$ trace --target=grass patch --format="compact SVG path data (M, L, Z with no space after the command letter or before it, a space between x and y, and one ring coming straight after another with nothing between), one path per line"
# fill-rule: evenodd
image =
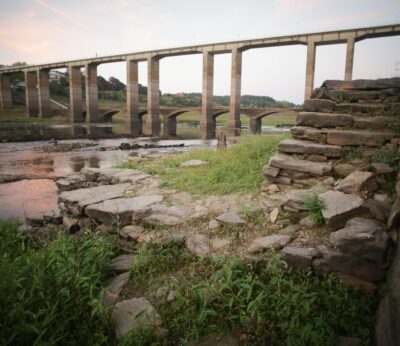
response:
M239 143L225 150L217 151L210 149L191 151L187 153L172 156L165 159L150 161L127 162L118 166L122 168L128 168L139 169L152 174L158 174L162 180L165 187L187 191L196 194L215 194L220 195L235 192L247 192L256 191L264 179L261 173L261 169L275 152L278 143L288 135L283 135L271 136L249 135L241 138ZM192 159L199 159L209 163L206 165L195 167L180 168L179 165L183 162Z
M311 219L315 224L319 225L323 225L325 222L321 211L325 209L325 206L322 200L315 194L308 194L304 199L304 204L309 210L309 215Z
M400 162L400 153L397 149L393 148L380 148L373 153L370 158L370 162L384 163L396 168L398 168L398 166Z
M81 345L109 344L108 341L113 338L113 331L108 312L100 301L101 285L107 273L109 261L114 252L112 242L87 233L80 238L73 238L60 233L56 239L39 246L29 236L16 233L17 224L12 222L0 222L0 291L1 310L0 319L0 345L48 345L52 344Z
M55 116L46 118L30 117L25 116L25 108L20 106L15 106L11 109L0 110L0 124L19 124L36 125L34 124L43 125L47 125L66 124L67 122L65 118L61 116Z

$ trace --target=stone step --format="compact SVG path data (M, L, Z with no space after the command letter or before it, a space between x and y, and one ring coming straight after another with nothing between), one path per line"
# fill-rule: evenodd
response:
M336 111L341 112L350 113L354 114L354 113L358 114L363 113L361 114L379 115L384 114L385 110L385 108L383 104L379 103L339 103L341 104L336 104Z
M377 116L365 117L359 116L361 117L354 117L354 122L353 127L357 129L377 129L381 130L384 129L390 129L389 123L390 124L394 118L393 117L385 116Z
M292 135L296 139L303 139L326 144L344 146L370 146L375 147L383 145L386 142L399 136L399 135L393 132L383 131L376 132L363 130L348 130L326 129L317 129L309 127L297 126L291 128Z
M269 164L273 167L301 172L308 173L312 175L321 176L329 174L332 170L331 164L327 163L323 163L315 162L307 160L297 159L287 155L281 154L277 154L271 158Z
M309 141L292 139L285 139L279 143L278 147L279 151L284 153L291 154L321 155L328 157L332 157L336 158L340 157L342 153L342 149L340 146L332 145L321 144Z
M360 90L364 89L369 90L378 90L394 88L400 88L400 77L396 77L394 78L386 78L382 79L370 80L361 79L349 81L337 80L327 80L324 82L322 87L325 89L334 90Z
M304 102L303 107L302 107L305 112L320 112L331 113L335 110L336 104L334 101L322 99L310 99L305 101Z
M349 127L353 126L353 116L346 114L329 113L315 112L300 112L297 116L297 120L296 125L305 126L309 126L317 128L328 128L345 127Z

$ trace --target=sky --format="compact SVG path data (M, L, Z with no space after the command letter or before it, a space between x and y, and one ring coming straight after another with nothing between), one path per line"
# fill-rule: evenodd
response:
M207 43L296 34L394 24L400 24L400 0L200 0L68 0L0 0L0 64L10 64L16 61L25 61L30 64L35 64L105 55ZM306 58L306 46L298 46L265 48L248 50L243 53L242 68L242 94L263 95L302 104L304 93ZM356 43L354 62L353 79L400 76L400 36L387 38L371 39ZM192 92L201 92L202 55L163 58L160 63L160 88L163 93ZM345 44L317 47L315 86L319 86L325 79L344 79ZM215 55L214 70L214 95L230 95L230 54ZM126 77L126 63L101 64L98 68L98 74L108 78L113 75L125 83ZM147 63L139 63L139 83L147 85Z

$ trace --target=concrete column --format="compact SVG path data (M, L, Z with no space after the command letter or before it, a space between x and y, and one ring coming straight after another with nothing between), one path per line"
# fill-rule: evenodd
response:
M305 100L311 99L311 95L313 90L314 83L315 61L316 47L315 42L312 41L308 43L307 52L306 72L305 93Z
M39 113L38 91L37 84L37 75L36 71L28 71L30 72L25 72L25 85L26 107L26 115L29 117L37 117Z
M96 123L98 122L98 95L97 72L97 64L85 64L85 79L86 113L86 118L85 120L87 124Z
M214 55L208 52L203 52L203 70L202 93L202 112L201 116L200 125L201 138L205 140L213 138L215 135L215 122L212 117L213 113L213 90L214 68Z
M177 128L177 117L171 117L165 116L163 120L163 131L164 137L169 138L177 137L176 136Z
M350 37L347 41L346 59L345 68L345 73L344 80L349 81L353 80L352 79L353 65L354 53L355 43L355 39Z
M232 52L231 80L231 85L230 108L229 119L228 124L229 128L236 129L240 129L241 125L240 118L240 108L241 86L241 82L242 60L242 52L237 49L233 49Z
M49 91L49 71L47 70L37 70L38 88L39 111L39 118L49 117L51 114L50 96Z
M130 135L136 137L141 134L141 122L139 116L139 97L138 74L138 62L133 60L127 60L127 124L129 128Z
M82 103L82 87L81 72L80 67L69 66L69 78L70 100L70 121L72 124L77 123L83 123L84 121Z
M11 88L10 77L4 74L0 75L0 109L4 109L13 107L12 106L12 99Z
M161 127L159 110L160 108L159 82L159 59L156 57L148 58L148 92L147 96L148 108L148 117L146 126L149 133L153 136L159 136Z
M250 129L251 133L256 134L262 133L261 132L262 122L262 118L255 118L251 117L250 120Z

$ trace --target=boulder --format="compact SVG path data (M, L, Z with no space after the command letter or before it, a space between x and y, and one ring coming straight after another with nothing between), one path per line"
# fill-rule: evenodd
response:
M305 269L311 266L313 258L319 256L319 251L314 248L304 247L290 246L286 246L281 250L280 255L281 259L291 266L297 269Z
M144 231L144 230L141 226L137 225L130 225L123 227L121 231L120 229L119 236L121 237L128 240L137 240Z
M323 201L324 205L324 209L322 210L322 214L327 225L332 228L335 229L341 228L348 220L352 218L360 215L367 210L363 205L364 204L364 200L358 196L346 194L339 191L327 191L319 195L319 198Z
M341 177L345 177L357 170L357 167L354 165L346 163L341 163L343 164L338 164L333 167L333 169L334 173Z
M110 304L118 300L119 296L121 292L128 282L130 278L130 272L126 272L121 274L114 277L106 282L106 288L104 294L103 299L106 304Z
M186 237L186 245L187 249L198 257L203 258L205 258L210 257L211 253L211 246L210 239L206 236L203 234L193 234Z
M394 168L393 168L389 165L385 163L371 163L370 168L371 171L378 175L385 174L389 174L393 172L394 172Z
M216 218L217 221L223 224L232 225L245 225L246 223L235 211L231 210L222 214L217 217Z
M298 189L300 190L293 190L289 191L286 195L286 200L285 205L290 208L293 209L300 211L308 211L308 208L305 206L304 201L306 197L310 195L310 190L302 189Z
M292 239L292 235L272 235L270 236L269 236L258 238L253 241L248 248L248 252L251 254L256 254L262 252L266 250L278 250L282 248L288 244Z
M297 116L297 120L296 125L305 126L309 126L319 128L326 128L347 127L351 127L353 124L353 118L351 115L345 114L317 113L319 112L300 112Z
M276 177L279 175L281 169L279 168L273 167L268 164L263 167L262 172L264 176L269 177L275 178Z
M336 190L349 194L359 194L364 196L374 191L378 188L375 178L375 174L370 172L355 171L350 174L344 179L336 186Z
M132 223L132 216L136 211L140 211L151 205L163 201L163 195L144 195L142 196L127 198L119 198L108 200L95 204L87 206L85 210L86 215L102 223L110 225L114 224L125 225Z
M385 202L384 202L369 198L365 201L363 206L367 209L373 218L384 223L387 221L389 216L390 212L391 205Z
M280 154L273 156L270 161L270 165L274 167L312 174L313 175L321 176L330 173L332 169L331 165L327 163L321 163L298 159L292 158L291 156Z
M112 313L112 317L115 327L116 335L117 339L121 339L123 336L132 331L153 330L156 332L161 328L161 318L151 304L144 298L132 298L134 299L125 300L118 303L115 306Z
M134 260L135 256L130 254L124 254L126 255L121 255L111 260L110 267L110 269L119 273L127 272L131 270Z
M344 228L338 231L331 233L330 237L330 241L333 246L343 252L369 260L378 263L383 263L384 259L389 243L389 238L384 224L375 220L358 218L348 220Z

